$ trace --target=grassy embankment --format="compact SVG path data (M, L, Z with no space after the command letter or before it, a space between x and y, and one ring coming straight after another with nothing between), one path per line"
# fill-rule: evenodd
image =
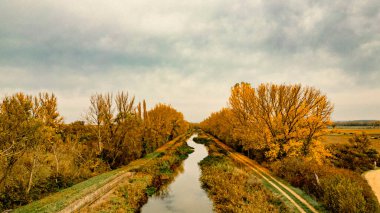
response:
M186 140L183 140L166 150L165 152L160 152L160 154L152 160L147 163L142 167L135 168L132 170L134 174L131 178L121 181L116 189L112 191L106 196L99 201L81 210L81 212L139 212L140 208L148 201L148 197L160 192L160 190L173 181L183 160L187 158L189 154L193 152L193 149L186 144Z
M213 202L215 212L288 212L290 211L277 195L273 195L259 179L252 172L252 171L238 164L228 157L226 152L218 147L207 138L203 136L194 140L195 142L205 144L208 148L210 155L200 162L202 173L201 178L202 184L204 188Z
M360 134L363 132L367 134L368 135L371 142L373 148L380 152L380 128L373 128L355 127L351 127L339 126L333 129L330 129L328 134L322 138L322 143L323 141L325 145L338 144L348 144L348 139L352 138L353 134Z
M56 212L62 210L67 206L88 194L93 192L120 176L128 172L134 172L134 176L120 184L112 193L119 193L123 195L119 200L113 198L108 203L106 199L102 203L107 212L123 209L130 212L137 211L147 200L147 196L153 194L166 180L170 180L174 168L179 165L182 160L186 158L188 154L192 151L185 143L190 134L180 136L166 144L162 147L140 159L133 161L128 165L119 169L96 176L45 198L22 207L18 208L13 212ZM94 211L95 209L90 210Z

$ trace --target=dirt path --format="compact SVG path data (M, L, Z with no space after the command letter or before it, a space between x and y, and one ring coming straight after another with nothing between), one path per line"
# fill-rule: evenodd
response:
M60 213L66 213L73 212L78 210L84 206L88 205L101 198L116 187L119 182L127 178L129 178L134 174L130 172L127 172L117 177L108 183L96 190L91 193L88 194L82 198L74 202L59 212Z
M232 149L220 141L215 139L215 141L219 147L225 150L229 153L229 156L245 165L252 170L262 179L263 179L282 194L285 198L289 200L299 212L311 212L315 213L318 212L314 207L303 198L295 192L290 188L285 185L272 176L266 169L258 165L256 162L241 154L236 152Z
M364 176L365 178L368 182L375 194L379 202L380 202L380 169L376 170L373 170L365 173Z

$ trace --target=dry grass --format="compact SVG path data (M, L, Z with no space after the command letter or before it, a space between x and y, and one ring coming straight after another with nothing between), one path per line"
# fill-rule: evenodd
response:
M348 128L337 128L335 129L329 130L329 131L328 135L327 135L322 138L322 142L327 145L336 144L347 144L350 137L351 139L353 135L354 134L360 134L364 132L365 133L369 136L373 148L380 152L380 128L368 129Z
M264 186L259 179L244 167L241 167L235 163L223 153L223 151L218 148L212 143L206 143L209 149L209 156L200 162L202 172L201 179L202 183L213 203L215 212L287 212L288 210L279 198L272 195Z

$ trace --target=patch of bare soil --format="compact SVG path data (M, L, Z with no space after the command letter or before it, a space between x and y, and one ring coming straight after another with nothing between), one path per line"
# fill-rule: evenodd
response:
M364 174L364 176L368 182L375 194L379 202L380 202L380 169L378 170L373 170L368 172Z

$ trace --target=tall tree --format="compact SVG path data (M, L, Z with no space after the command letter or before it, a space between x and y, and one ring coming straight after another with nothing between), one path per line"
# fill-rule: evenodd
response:
M98 154L102 154L101 153L103 149L103 140L102 127L103 123L105 102L102 94L95 94L90 97L90 106L87 114L86 117L87 122L91 125L95 126L95 129L98 141Z
M90 98L91 105L87 117L88 122L95 126L98 137L99 147L99 153L108 163L111 168L115 168L141 156L142 152L142 125L137 113L136 110L134 97L130 97L128 93L122 92L118 92L115 97L111 93L100 95L95 95Z
M241 83L232 88L232 93L230 99L230 104L233 112L238 116L244 118L243 124L247 124L254 132L253 136L257 143L263 142L270 150L265 154L272 159L279 159L291 155L302 155L306 156L313 153L311 149L316 146L319 146L318 141L319 136L324 133L327 125L330 124L330 118L333 108L327 97L318 90L311 87L303 87L300 85L289 85L261 84L256 89L245 83Z
M221 114L230 117L229 127L235 141L239 142L245 150L264 150L266 158L270 160L281 159L288 156L305 156L315 159L319 161L329 154L323 147L319 141L320 136L324 134L328 125L331 123L330 118L333 108L327 97L318 90L311 87L302 87L301 85L271 84L262 84L255 88L247 83L241 83L235 85L231 90L231 95L229 99L229 104L232 114L228 115L227 111ZM203 124L215 123L214 126L226 125L220 122L220 113L214 114L206 120Z
M179 112L170 106L163 104L158 104L147 113L147 120L149 123L149 130L152 134L150 135L151 147L155 149L172 139L180 134L184 133L188 128L188 123L184 119L183 114Z
M16 163L28 150L37 145L40 137L40 129L43 124L32 116L33 108L32 97L22 93L18 93L14 95L5 97L0 106L0 145L2 166L0 180L0 185L3 184L11 172Z

